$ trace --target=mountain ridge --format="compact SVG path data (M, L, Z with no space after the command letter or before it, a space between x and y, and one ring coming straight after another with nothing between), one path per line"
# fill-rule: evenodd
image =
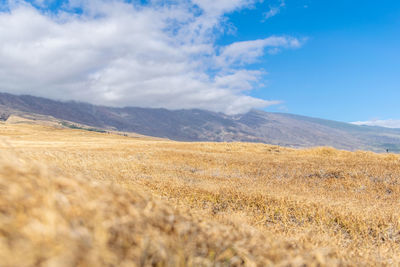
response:
M64 102L28 95L15 95L7 93L0 93L0 114L3 119L9 114L24 113L51 116L60 120L69 121L103 129L137 133L139 134L181 141L201 141L230 142L234 141L251 142L259 142L297 148L320 146L331 146L339 149L352 150L368 150L378 152L384 152L388 149L393 152L400 152L400 129L394 129L371 126L361 126L348 123L315 118L292 114L266 112L259 110L252 110L244 114L231 115L198 109L169 110L164 108L116 107L99 106L75 101Z

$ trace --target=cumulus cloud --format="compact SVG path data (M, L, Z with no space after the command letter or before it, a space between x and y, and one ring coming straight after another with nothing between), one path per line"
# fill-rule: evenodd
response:
M136 2L130 3L120 0L70 0L55 11L45 8L52 1L36 0L36 8L24 1L10 0L7 5L0 14L0 90L15 93L24 93L64 100L76 100L105 105L120 106L162 107L174 109L183 108L201 108L233 114L245 112L252 108L265 107L278 102L250 97L247 92L262 86L261 79L265 72L261 70L248 70L245 65L252 63L262 56L266 48L283 48L300 47L301 41L292 37L274 36L259 40L233 43L224 47L217 46L215 42L217 34L225 29L224 14L253 5L255 1L247 0L227 0L213 1L209 0L173 1L167 4L160 0L154 0L145 5Z
M400 128L400 120L388 119L386 120L380 120L362 121L353 122L351 123L357 125L376 126L390 128Z

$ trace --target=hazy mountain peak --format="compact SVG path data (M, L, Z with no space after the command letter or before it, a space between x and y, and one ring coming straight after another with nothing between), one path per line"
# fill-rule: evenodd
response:
M260 142L292 147L332 146L341 149L353 150L362 149L383 152L387 149L393 152L400 151L400 130L363 126L290 114L278 113L270 113L254 109L244 114L231 115L198 109L171 110L159 108L148 108L128 107L120 108L92 105L87 103L73 102L61 102L27 95L19 96L4 93L0 93L0 113L4 120L12 113L38 114L51 116L58 119L74 122L98 128L110 129L184 141L233 141Z

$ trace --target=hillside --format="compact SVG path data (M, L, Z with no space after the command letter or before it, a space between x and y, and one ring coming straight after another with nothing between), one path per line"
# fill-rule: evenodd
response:
M298 150L262 144L240 143L191 143L134 138L118 135L23 123L13 124L0 123L0 265L9 266L111 266L305 266L359 266L400 265L400 227L398 203L399 196L400 156L392 154L376 154L369 152L348 152L325 148Z
M232 116L203 110L172 110L128 107L122 108L115 108L75 102L60 102L42 98L25 95L21 96L0 93L0 113L3 120L10 114L17 114L23 116L36 114L48 116L93 127L104 129L138 133L139 134L181 141L234 141L259 142L289 147L304 148L318 146L328 146L348 150L369 150L382 153L388 149L392 152L400 152L400 129L390 129L377 127L359 126L345 123L280 113L270 113L254 110L245 114Z

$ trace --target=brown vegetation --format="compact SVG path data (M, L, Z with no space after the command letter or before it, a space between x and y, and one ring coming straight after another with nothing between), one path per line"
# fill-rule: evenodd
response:
M116 135L24 124L0 124L0 266L75 266L123 265L132 266L200 266L331 265L400 265L400 213L399 209L400 185L400 157L392 154L376 154L368 152L348 152L325 148L298 150L260 144L236 143L186 143L158 140L132 138Z

